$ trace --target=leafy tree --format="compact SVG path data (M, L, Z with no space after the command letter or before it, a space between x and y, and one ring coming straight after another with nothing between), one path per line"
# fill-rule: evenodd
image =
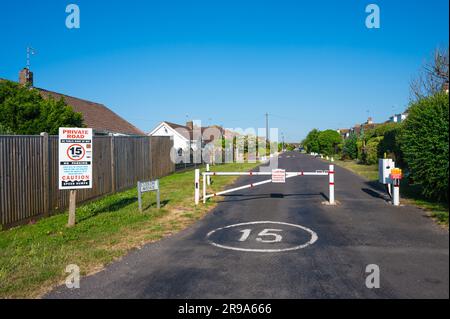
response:
M318 139L320 131L316 129L314 129L310 131L304 141L303 140L303 145L308 153L315 152L315 153L319 153L320 152L319 143Z
M435 199L448 201L449 161L449 98L447 94L443 93L439 93L434 95L420 100L414 103L410 106L408 118L404 121L401 137L401 149L403 153L404 161L408 165L412 179L418 184L422 186L422 191L424 196Z
M338 153L338 146L342 143L342 139L340 135L337 131L329 129L330 130L321 131L318 136L319 152L326 155L332 155Z
M346 159L357 159L358 155L358 145L357 147L358 138L356 134L355 133L351 133L349 137L344 141L343 150L343 158Z
M62 99L58 101L52 98L44 99L37 90L28 88L16 83L9 81L0 81L0 125L16 134L29 135L39 134L42 132L46 132L50 134L57 134L59 127L67 126L78 127L83 127L82 114L73 112L72 108L65 103Z

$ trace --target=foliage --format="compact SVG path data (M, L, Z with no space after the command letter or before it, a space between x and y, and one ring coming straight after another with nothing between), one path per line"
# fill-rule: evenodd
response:
M409 111L409 115L404 123L401 135L401 149L403 153L405 163L408 165L412 179L423 187L423 195L429 198L448 201L449 161L449 99L447 94L443 93L438 94L419 100L411 105Z
M314 129L310 131L307 136L303 142L303 145L308 153L315 152L315 153L319 153L320 151L318 140L318 139L320 132L319 130L315 129Z
M372 165L377 163L378 161L378 147L380 143L383 139L383 137L374 137L368 141L363 149L361 161L365 164L368 165Z
M344 141L342 153L344 159L357 159L358 155L358 148L357 144L358 138L356 134L355 133L351 133L349 137Z
M396 165L400 167L404 167L403 159L401 150L400 145L400 136L402 128L402 124L397 124L390 127L389 130L384 131L383 138L380 142L378 146L378 158L382 158L386 157L394 159Z
M0 125L16 134L29 135L35 135L44 132L51 134L57 134L59 127L67 126L78 127L83 127L82 114L73 112L72 108L65 103L62 99L58 101L52 98L44 99L37 90L33 89L8 81L0 81Z
M319 134L318 138L319 150L320 153L326 155L333 155L339 152L339 146L342 142L342 139L340 135L337 131L333 130L329 130L321 131Z
M0 135L11 135L15 133L10 129L10 128L5 125L4 126L1 122L0 125Z

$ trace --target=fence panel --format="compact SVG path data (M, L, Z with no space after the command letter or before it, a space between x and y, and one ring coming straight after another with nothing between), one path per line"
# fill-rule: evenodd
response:
M0 157L1 161L0 166L0 207L1 213L0 220L2 225L9 224L13 224L20 220L25 220L41 214L45 210L44 203L44 198L40 195L45 192L43 189L44 185L42 177L43 171L42 158L43 154L42 145L42 138L39 136L29 136L23 137L11 136L5 137L0 135Z
M31 219L57 213L68 207L69 199L69 190L59 191L58 186L58 136L0 136L0 224L5 228L25 223ZM158 178L174 172L175 168L170 159L170 150L173 144L169 137L124 137L94 136L93 188L77 191L77 202L81 202L135 186L138 180L147 180L153 178Z

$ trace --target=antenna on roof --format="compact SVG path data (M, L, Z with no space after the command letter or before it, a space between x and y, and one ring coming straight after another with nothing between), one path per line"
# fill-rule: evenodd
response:
M30 59L31 55L35 55L36 53L35 49L31 48L33 47L28 46L27 49L27 54L26 67L29 71L30 69Z

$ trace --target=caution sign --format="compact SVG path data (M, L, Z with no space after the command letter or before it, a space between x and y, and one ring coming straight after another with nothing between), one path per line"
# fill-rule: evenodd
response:
M92 172L93 150L93 138L92 129L88 128L59 128L59 189L81 189L92 188Z
M393 168L392 170L391 168L391 173L390 175L391 179L398 179L398 180L402 179L403 173L402 175L402 170L398 168Z
M272 183L285 183L286 181L286 170L282 169L275 169L273 170L272 171Z

